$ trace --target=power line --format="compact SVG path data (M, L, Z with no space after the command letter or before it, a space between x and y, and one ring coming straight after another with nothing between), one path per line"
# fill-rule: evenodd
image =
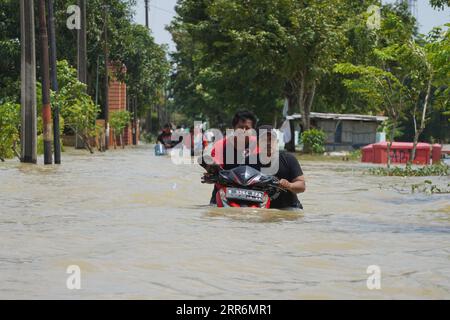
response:
M173 11L170 11L166 9L156 6L152 4L148 5L153 8L161 11L171 15L174 16L177 14Z

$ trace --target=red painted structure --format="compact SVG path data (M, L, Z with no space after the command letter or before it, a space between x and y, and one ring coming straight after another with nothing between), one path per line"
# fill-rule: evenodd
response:
M442 155L443 151L442 153L443 146L439 144L433 144L432 147L432 162L433 164L437 164L440 163Z
M371 163L374 161L374 154L373 143L362 148L362 162L366 162Z
M116 66L111 65L109 68L110 79L109 88L109 110L110 114L117 111L123 111L127 110L127 85L122 81L118 79L115 75L118 73L126 74L127 70L125 65L122 65L120 68ZM133 142L132 137L132 133L133 129L136 130L137 137L139 137L139 127L137 123L135 128L132 127L134 126L133 121L124 129L123 141L124 145L132 145ZM113 145L114 141L114 137L113 134L110 134L110 145ZM116 144L120 146L120 140L116 138Z
M438 163L441 158L442 145L431 145L427 143L417 143L416 154L413 164L419 164L426 165L430 164L430 159L432 154L433 163ZM362 162L386 164L388 159L387 152L388 142L379 142L381 143L372 144L362 148ZM405 164L409 162L411 151L413 147L413 143L401 142L393 142L390 150L392 163L396 163Z

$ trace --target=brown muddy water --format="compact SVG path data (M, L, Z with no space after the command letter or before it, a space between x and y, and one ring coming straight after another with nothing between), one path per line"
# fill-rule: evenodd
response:
M363 175L363 165L340 162L302 162L307 181L307 192L300 198L305 208L302 214L268 210L261 211L214 209L207 206L212 186L200 184L202 169L195 165L176 166L166 157L154 157L151 146L142 146L135 149L119 150L92 156L83 151L68 150L63 156L64 165L47 167L20 164L15 161L0 163L0 298L125 299L251 299L345 299L411 299L450 299L450 195L410 194L410 184L425 180L421 178L376 177ZM66 285L68 265L78 265L81 271L81 290L69 290ZM381 271L381 290L368 290L366 269L371 265L378 265ZM432 178L434 183L445 185L450 182L448 177Z

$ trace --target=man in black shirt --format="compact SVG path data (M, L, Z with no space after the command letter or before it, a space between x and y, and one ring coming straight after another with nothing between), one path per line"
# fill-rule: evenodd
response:
M165 148L171 148L174 146L174 142L172 140L171 126L169 124L165 124L163 128L162 133L158 135L157 140L159 143L163 144Z
M284 209L290 209L294 208L301 209L303 208L297 196L298 193L303 193L306 188L303 172L297 159L291 154L284 151L280 151L277 157L273 151L278 147L276 134L273 130L273 127L269 125L263 125L258 128L258 138L259 158L264 155L271 158L271 163L267 165L260 164L261 168L275 165L274 166L279 170L274 174L280 181L280 186L287 190L287 192L281 192L279 196L271 201L271 208Z

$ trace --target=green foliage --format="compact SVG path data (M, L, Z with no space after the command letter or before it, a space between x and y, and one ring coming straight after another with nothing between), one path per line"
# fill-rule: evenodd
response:
M20 72L20 38L19 34L20 30L20 23L19 16L20 10L18 10L19 2L15 0L2 0L0 3L0 82L0 104L10 101L13 102L18 103L20 99L20 88L19 84Z
M201 113L213 119L213 123L220 123L229 118L236 109L243 108L254 110L265 121L273 121L274 116L281 113L284 98L289 98L290 113L299 112L309 113L314 100L315 89L320 79L329 74L345 40L344 30L349 19L357 13L364 12L373 1L364 1L360 4L353 1L337 0L329 1L263 0L259 1L220 0L216 1L179 1L176 9L178 16L169 28L179 51L174 56L176 67L173 84L176 105L180 110Z
M360 161L362 157L362 153L361 149L356 149L358 150L354 150L349 153L348 158L350 160L355 160Z
M14 150L15 144L19 142L20 111L20 105L13 103L8 102L0 105L0 159L6 159L14 157Z
M445 7L446 6L450 7L450 0L430 0L430 4L435 8L437 8L443 10Z
M156 143L157 141L157 136L155 134L151 133L143 133L142 136L143 139L146 143L151 144Z
M114 131L117 134L122 134L122 133L126 126L130 123L131 119L131 113L128 111L116 111L111 113L109 121L110 122L110 126Z
M302 132L301 137L301 142L303 143L304 147L304 152L307 153L314 153L318 154L326 152L325 151L325 147L326 133L321 130L317 130L319 129L312 128L312 129Z
M77 71L67 63L69 62L63 60L58 62L58 79L60 86L60 90L56 93L52 93L53 100L52 107L58 106L60 110L60 113L64 120L64 124L75 132L88 137L95 134L95 121L99 113L100 108L94 104L91 97L86 92L86 86L77 80Z
M160 94L167 88L170 69L170 65L166 57L166 48L155 43L149 31L146 27L139 25L131 25L124 40L126 53L121 61L126 65L127 71L125 78L127 85L128 93L131 97L135 98L138 104L138 114L142 116L150 109L150 106L159 102Z
M136 0L88 0L87 5L87 34L88 62L87 93L94 97L98 92L99 104L103 104L105 82L104 57L104 36L105 14L104 4L108 5L108 42L110 61L118 61L127 65L128 73L125 80L128 85L130 94L138 99L138 113L143 114L150 104L155 103L157 93L167 86L169 67L165 48L156 44L149 31L145 28L134 23L133 18ZM0 103L7 101L20 102L20 13L18 0L1 0L0 5L0 75ZM67 60L70 65L77 66L77 30L69 30L66 25L68 16L67 7L77 3L72 0L59 0L54 2L56 29L57 55L59 60ZM96 93L97 67L99 74L99 89ZM37 46L37 63L39 67L39 46ZM35 22L38 31L38 18ZM41 75L37 72L38 81ZM38 32L35 40L38 41Z
M417 167L413 167L409 165L402 167L398 166L390 168L379 167L375 168L371 168L367 171L372 175L385 176L399 176L403 177L414 176L446 176L450 175L450 169L448 165L442 164L436 164L436 165Z

